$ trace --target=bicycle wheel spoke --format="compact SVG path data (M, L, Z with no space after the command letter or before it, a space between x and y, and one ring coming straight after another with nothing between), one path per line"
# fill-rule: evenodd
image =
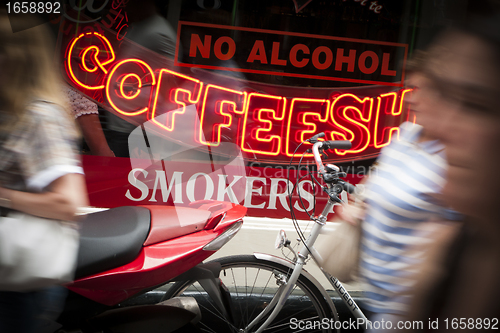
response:
M214 312L209 309L205 306L201 306L199 307L203 308L211 314L215 316L215 317L228 324L228 327L229 325L231 329L233 329L237 330L238 329L225 318L221 315L220 316L218 315Z
M274 275L270 274L268 279L267 280L265 285L262 290L261 294L259 296L259 300L263 298L264 293L268 286L273 276ZM253 319L254 318L253 315L257 307L258 306L254 306L251 314L250 317L251 318ZM259 267L258 271L257 276L260 274L261 269ZM256 276L256 280L255 281L257 281L257 277ZM249 323L250 323L250 321L246 322ZM261 309L262 311L265 309ZM254 285L255 283L254 281Z
M219 318L223 319L223 315L220 311L217 306L208 294L202 287L200 288L195 284L193 284L192 287L197 291L199 296L204 298L205 300L217 313L210 311L211 313ZM209 310L206 306L207 311L209 311Z
M288 322L289 323L284 323L277 325L270 326L265 329L265 331L272 330L272 332L277 332L281 331L290 327L290 323ZM307 321L311 321L319 318L318 316L314 316L314 317L303 318L300 320ZM294 333L296 332L300 332L305 331L308 329L303 329L299 331L294 331Z
M251 294L253 295L253 291L257 282L257 280L260 274L261 270L262 269L258 269L253 283L252 286ZM249 318L253 318L253 315L255 311L255 306L252 310L252 311L249 316ZM266 285L268 284L271 277L268 279L268 283ZM249 321L251 320L247 320L247 323L251 322Z
M204 332L216 333L216 331L215 331L206 325L207 324L202 323L200 324L204 326L203 327L199 329Z
M246 314L245 321L241 323L240 323L239 327L240 326L245 322L249 322L248 309L248 289L247 272L247 268L245 268L245 309L247 309L248 310L244 313Z
M307 309L304 309L298 312L293 315L291 315L285 318L283 318L277 323L282 322L288 320L292 318L296 318L296 315L301 313L307 310L311 310L310 309L312 306ZM318 316L314 316L313 317L305 318L300 319L302 320L309 320L321 318ZM278 326L283 325L285 324L279 324L281 325L276 325ZM274 325L273 327L275 327Z
M195 283L191 287L195 289L198 293L198 295L204 299L210 306L213 310L212 310L206 306L198 303L200 307L204 309L213 316L220 320L220 321L224 322L229 326L231 330L236 330L237 332L237 328L225 318L213 301L209 296L208 293L204 292L203 288L199 288Z
M235 269L231 268L231 272L233 281L234 289L235 287L236 299L238 300L240 299L238 291L238 286L236 282L234 270ZM243 311L241 303L242 302L238 302L240 313L240 318L244 317L243 316ZM239 326L241 325L241 321L238 325ZM232 319L236 320L236 318L234 318Z

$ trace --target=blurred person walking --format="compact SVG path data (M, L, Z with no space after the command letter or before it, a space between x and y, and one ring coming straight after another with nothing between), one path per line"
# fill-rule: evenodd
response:
M44 26L38 26L13 34L6 12L0 12L0 207L1 217L7 216L12 212L20 212L50 219L65 221L76 221L76 208L87 205L87 198L83 172L76 154L76 140L78 136L71 115L67 112L57 68L53 63L54 44ZM0 291L0 332L44 332L42 325L52 316L54 320L61 309L65 290L61 286L29 292ZM10 20L32 20L26 13Z
M176 32L170 24L160 13L159 8L163 1L157 0L128 0L125 8L129 21L129 27L125 39L133 42L120 50L119 57L123 59L130 58L144 58L145 53L140 46L152 51L165 58L166 63L168 68L172 66L176 50ZM110 148L117 157L130 157L129 144L128 142L130 133L139 125L148 120L142 115L136 116L132 122L123 118L112 112L107 111L106 116L108 124L107 139ZM178 51L179 60L183 58L181 47Z
M68 85L63 86L63 90L68 100L70 110L73 112L76 122L81 130L84 139L92 155L111 157L115 156L109 147L105 137L99 116L98 105L72 87Z
M425 247L433 243L435 234L449 227L449 222L432 222L437 220L459 219L459 215L436 202L435 196L441 192L444 185L447 163L443 144L437 140L436 136L425 130L421 125L405 121L400 127L399 140L395 140L381 151L375 171L368 177L363 195L365 207L362 229L359 275L365 297L364 307L368 312L368 320L375 322L368 332L384 332L396 327L398 321L404 318L412 296L412 288L416 281L418 264L425 257ZM435 118L433 114L434 95L430 89L429 79L421 70L425 57L423 53L413 59L411 73L407 82L414 90L408 101L411 110L418 122ZM352 220L347 211L340 218Z
M429 118L423 122L424 129L445 143L449 166L441 199L452 207L466 216L461 234L441 264L441 273L430 286L422 282L416 287L420 295L411 306L410 319L425 321L425 331L453 331L458 329L470 331L483 331L494 328L498 329L500 314L500 243L499 239L500 233L500 178L497 171L500 161L500 112L497 101L500 91L500 10L488 10L487 16L470 20L468 24L443 33L430 48L431 57L425 69L432 81L436 97L434 112L441 121L436 123Z

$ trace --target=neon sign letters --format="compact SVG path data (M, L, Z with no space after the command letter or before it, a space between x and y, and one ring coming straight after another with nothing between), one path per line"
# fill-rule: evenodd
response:
M403 100L409 89L383 93L376 96L359 96L353 93L334 91L326 98L283 96L258 92L248 88L228 87L211 83L206 83L194 77L156 65L155 61L134 58L118 59L109 40L102 34L90 32L78 36L69 42L65 56L65 69L69 78L77 88L95 97L96 93L102 93L101 102L124 117L132 119L153 120L160 131L175 132L177 122L182 122L186 105L196 105L200 120L195 131L199 142L208 146L217 146L224 141L236 142L249 158L276 163L287 163L300 143L317 132L325 132L327 140L350 140L353 144L351 150L337 150L328 156L334 161L344 161L374 157L382 147L388 144L393 136L398 134L398 125L409 118ZM167 113L166 122L160 122L154 117ZM302 154L309 146L305 145L297 154Z

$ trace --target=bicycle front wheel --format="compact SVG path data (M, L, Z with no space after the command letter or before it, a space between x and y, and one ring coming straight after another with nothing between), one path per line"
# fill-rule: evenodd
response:
M202 313L202 318L198 325L200 331L221 333L228 332L237 332L247 326L271 301L278 290L279 284L283 281L288 281L292 271L289 267L273 261L259 259L252 255L240 255L221 258L212 261L221 263L220 278L223 284L227 288L225 304L232 309L230 319L224 316L204 289L195 281L184 281L176 282L167 293L170 297L183 296L192 296L197 300ZM265 332L334 332L335 323L338 319L336 312L331 309L319 289L305 276L301 274L279 314L267 328ZM258 324L249 331L254 332L267 318L263 318Z

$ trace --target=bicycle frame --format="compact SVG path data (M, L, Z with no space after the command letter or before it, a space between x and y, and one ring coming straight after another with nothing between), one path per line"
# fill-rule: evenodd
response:
M321 257L314 247L314 244L322 229L326 223L327 217L335 204L334 199L329 199L324 208L320 216L316 219L311 231L307 239L298 253L292 274L286 283L282 283L272 300L266 307L242 332L248 332L263 318L270 313L269 317L265 321L254 333L260 333L264 331L270 323L274 320L281 310L285 302L289 296L298 278L302 272L305 263L310 255L327 278L330 283L340 296L342 300L346 305L355 318L361 319L361 323L367 323L367 319L356 303L343 286L339 280L323 270L320 265ZM321 147L321 142L316 142L313 147L313 151L318 169L319 173L324 173L325 169L322 163L318 148Z

